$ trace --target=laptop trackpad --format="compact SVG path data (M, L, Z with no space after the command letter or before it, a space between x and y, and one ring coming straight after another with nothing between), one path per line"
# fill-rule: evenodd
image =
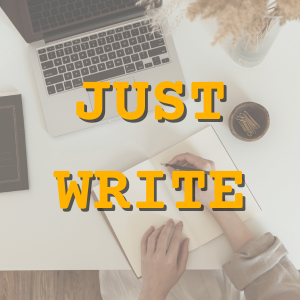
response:
M105 115L103 119L103 120L108 119L110 119L118 116L118 114L116 106L116 89L112 88L114 89L111 91L106 91L105 94ZM136 110L137 104L137 94L136 89L132 88L132 90L127 92L127 111L129 112L133 112ZM131 87L134 81L134 77L126 77L126 78L116 81L110 82L111 85L113 85L113 82L117 82L119 81L124 82L128 82ZM88 93L92 108L94 111L94 92L88 92Z

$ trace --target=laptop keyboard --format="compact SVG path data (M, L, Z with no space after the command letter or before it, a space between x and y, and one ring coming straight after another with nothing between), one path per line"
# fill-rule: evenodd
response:
M48 94L50 95L82 87L83 82L93 82L109 80L111 78L120 76L154 67L157 67L170 62L165 40L159 27L153 33L152 29L151 20L144 20L146 21L131 23L127 25L85 36L47 47L37 49L41 67L47 88Z
M108 14L114 13L120 10L129 9L135 6L136 0L27 0L28 9L32 25L32 29L34 33L62 26L71 25L75 22L86 20Z

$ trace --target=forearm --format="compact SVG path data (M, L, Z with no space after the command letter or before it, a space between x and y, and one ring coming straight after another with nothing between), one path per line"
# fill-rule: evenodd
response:
M228 240L234 252L236 252L247 243L255 238L251 231L247 227L234 211L214 211L209 207L204 208L208 210L219 224Z

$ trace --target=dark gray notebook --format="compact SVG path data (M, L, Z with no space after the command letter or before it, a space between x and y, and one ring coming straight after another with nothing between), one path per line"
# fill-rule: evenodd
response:
M26 153L25 136L22 103L22 99L20 94L12 93L0 94L0 193L5 192L29 189L28 181L27 160Z

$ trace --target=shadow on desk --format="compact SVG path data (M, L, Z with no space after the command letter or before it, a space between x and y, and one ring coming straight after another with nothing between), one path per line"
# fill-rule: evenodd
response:
M96 300L103 300L100 294L99 277L99 271L0 271L0 299L11 300L66 300L81 300L85 299Z

